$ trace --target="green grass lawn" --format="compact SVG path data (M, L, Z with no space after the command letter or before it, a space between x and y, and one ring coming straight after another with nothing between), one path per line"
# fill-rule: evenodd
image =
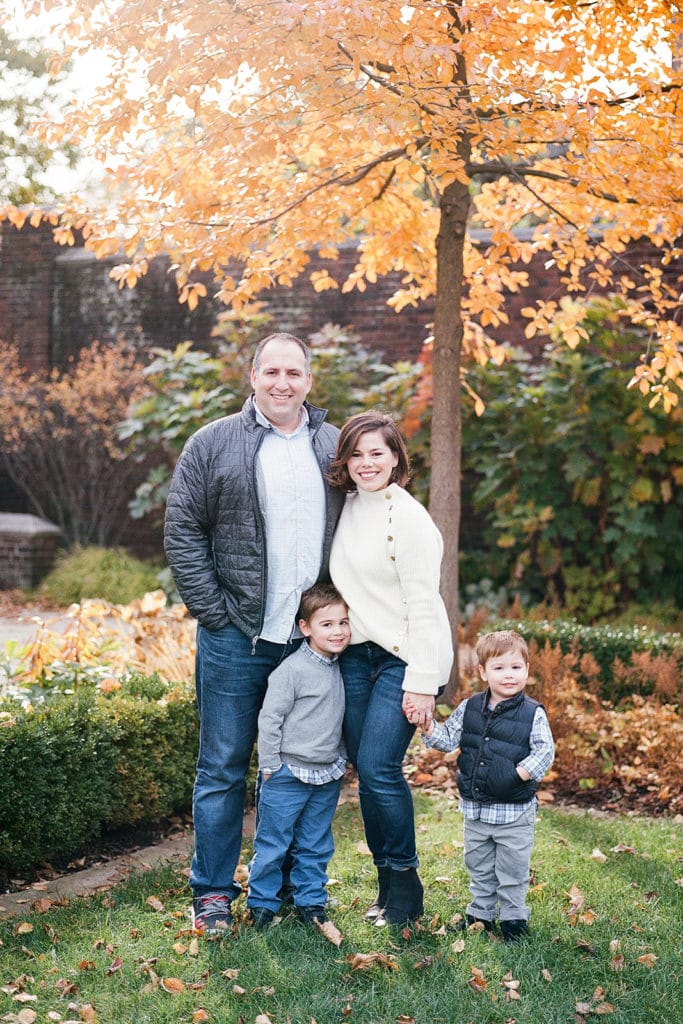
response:
M0 1020L27 1024L66 1021L106 1024L160 1024L206 1020L231 1024L431 1024L582 1024L605 1016L614 1024L677 1024L681 1021L683 944L683 848L680 825L670 820L596 816L547 808L540 815L533 861L531 938L513 946L479 933L457 933L446 929L468 900L467 881L462 859L462 823L455 806L441 798L416 795L418 842L427 909L420 930L404 935L365 924L361 915L374 894L374 870L364 845L358 810L352 802L339 808L336 820L337 853L330 867L330 893L339 903L330 913L344 937L340 948L288 915L267 932L257 932L243 923L224 941L197 939L189 929L187 879L181 865L147 872L106 893L0 924ZM369 969L354 969L351 960L355 954L381 954Z

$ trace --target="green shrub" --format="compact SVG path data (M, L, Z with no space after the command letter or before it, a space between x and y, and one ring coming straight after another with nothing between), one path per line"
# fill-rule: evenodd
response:
M35 863L68 855L82 844L98 835L110 812L113 792L112 781L117 759L116 750L105 710L93 695L86 694L28 713L16 709L9 725L4 719L0 735L0 875L16 873Z
M66 606L88 598L100 598L115 604L127 604L148 592L159 588L158 567L133 557L121 548L104 548L90 546L76 548L58 558L56 565L40 585L39 591L46 596L57 606Z
M190 806L198 742L198 715L190 686L169 690L158 677L133 677L114 692L84 691L33 710L21 708L17 702L6 702L1 707L0 727L0 875L12 876L39 862L68 858L107 829L158 820Z
M579 659L576 670L577 681L588 684L595 678L582 671L580 659L589 654L599 666L600 697L614 701L630 697L633 690L626 667L634 665L640 655L649 655L648 659L640 659L639 673L632 672L631 676L638 679L638 691L645 695L662 693L667 699L680 699L680 682L683 678L683 639L679 633L662 633L640 626L619 627L610 625L584 626L573 620L538 621L503 619L487 625L487 629L514 629L529 642L533 640L541 647L549 644L565 653L575 653ZM658 675L663 673L663 664L673 669L678 680L677 692L673 694L658 686Z

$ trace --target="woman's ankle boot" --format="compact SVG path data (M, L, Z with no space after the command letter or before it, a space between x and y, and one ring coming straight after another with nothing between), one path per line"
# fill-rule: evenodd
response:
M391 868L385 866L377 868L378 876L378 893L375 900L364 915L366 920L373 921L380 915L386 905L390 886L390 880L392 872Z
M423 887L415 868L401 870L391 869L390 887L387 901L383 911L375 920L375 925L379 927L388 924L402 926L416 920L423 914Z

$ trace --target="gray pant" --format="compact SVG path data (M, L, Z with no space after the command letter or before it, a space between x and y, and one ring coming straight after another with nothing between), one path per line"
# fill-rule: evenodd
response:
M528 920L531 912L525 903L529 882L531 853L533 848L536 808L531 807L512 823L499 825L486 823L479 820L464 818L464 861L470 877L470 891L473 899L466 908L466 913L480 920L493 921L498 917L501 921Z

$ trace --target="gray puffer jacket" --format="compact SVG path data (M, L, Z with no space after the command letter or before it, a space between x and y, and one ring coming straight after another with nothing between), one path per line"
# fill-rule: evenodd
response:
M250 638L258 637L265 614L267 570L264 518L258 502L256 479L256 457L267 428L258 423L251 395L240 412L214 421L199 429L187 442L177 462L168 496L164 536L165 551L179 594L192 615L208 630L217 630L231 623ZM325 473L335 452L339 429L324 422L326 412L306 403L313 446L321 471ZM333 533L343 505L344 495L327 487L326 519L320 579L327 579L329 555Z

